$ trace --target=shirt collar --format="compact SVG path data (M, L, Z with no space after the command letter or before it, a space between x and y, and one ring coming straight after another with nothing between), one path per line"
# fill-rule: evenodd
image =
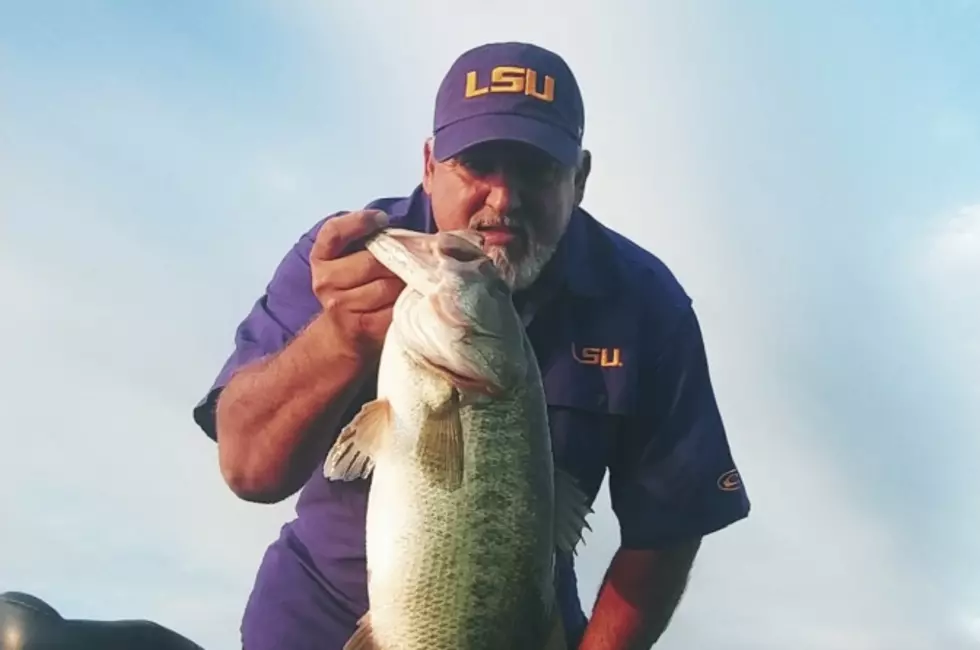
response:
M605 233L597 222L584 209L576 208L571 216L565 232L553 256L542 273L542 281L550 277L560 276L559 283L576 295L591 298L600 298L609 293L613 286L610 274L613 268L613 260L604 255Z

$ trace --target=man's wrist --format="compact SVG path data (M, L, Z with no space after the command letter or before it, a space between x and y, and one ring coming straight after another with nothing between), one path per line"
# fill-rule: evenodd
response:
M379 356L378 346L351 332L350 328L344 327L337 316L325 310L317 315L305 328L303 334L306 341L306 351L314 362L347 374L362 376Z
M620 548L613 557L597 598L593 613L578 650L648 650L662 635L669 623L686 587L689 571L700 544L700 540L692 540L671 548L660 550L636 550Z

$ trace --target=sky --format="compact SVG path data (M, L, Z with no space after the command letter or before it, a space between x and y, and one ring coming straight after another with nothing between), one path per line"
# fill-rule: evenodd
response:
M871 0L861 3L702 0L698 3L549 1L324 3L311 0L177 0L166 3L37 0L0 3L0 332L6 345L0 371L0 588L34 592L69 617L151 618L214 650L237 648L239 618L263 551L293 514L293 500L269 507L237 501L220 480L214 445L194 425L190 413L231 350L233 332L292 243L325 214L411 191L420 179L422 141L429 133L435 89L455 55L482 42L526 39L564 55L583 89L593 170L583 207L665 260L692 296L704 330L714 384L735 455L754 505L750 518L707 538L686 596L658 649L966 650L980 647L980 167L980 3L968 0ZM618 535L603 491L579 563L581 594L588 609Z

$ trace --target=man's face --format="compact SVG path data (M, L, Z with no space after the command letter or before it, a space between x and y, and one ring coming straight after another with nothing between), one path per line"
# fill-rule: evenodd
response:
M554 252L565 230L572 212L581 200L589 170L589 155L585 154L579 168L565 167L543 152L533 147L514 142L494 142L477 145L444 162L439 162L432 156L431 141L427 141L424 150L425 165L423 187L430 196L434 220L439 230L472 229L480 231L485 237L485 250L500 271L505 281L514 290L523 290L533 283Z

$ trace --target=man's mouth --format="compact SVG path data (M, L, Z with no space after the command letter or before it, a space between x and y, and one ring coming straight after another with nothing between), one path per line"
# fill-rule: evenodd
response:
M516 228L510 227L503 225L489 225L487 226L479 226L475 229L483 235L485 246L505 246L509 244L513 241L520 235L520 231Z

